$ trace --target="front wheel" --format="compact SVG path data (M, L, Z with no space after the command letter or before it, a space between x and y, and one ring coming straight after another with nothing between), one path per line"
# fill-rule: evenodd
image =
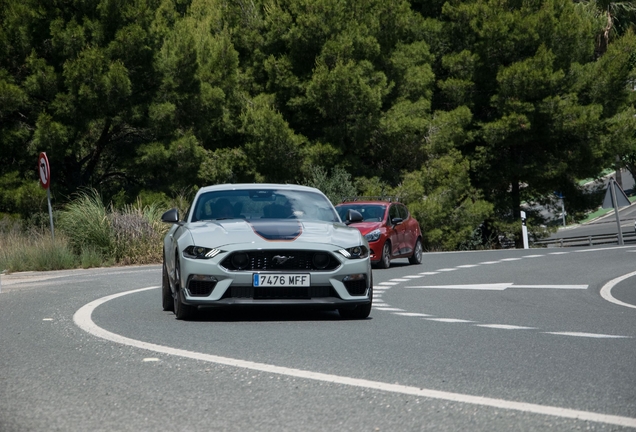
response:
M175 262L175 290L173 298L174 306L174 312L177 320L186 320L192 317L195 313L197 309L196 306L187 305L183 301L182 287L181 280L180 265L178 255Z
M422 260L423 251L422 247L421 240L418 238L415 244L413 254L409 259L409 263L412 264L421 264Z
M174 302L172 293L170 287L165 259L165 255L163 260L162 279L162 306L164 311L174 311Z
M366 319L370 314L372 308L373 292L373 278L371 277L369 289L369 296L370 302L366 305L359 305L352 309L337 309L342 319Z
M386 269L390 267L391 253L391 246L390 241L387 240L384 244L382 251L381 258L378 264L377 263L378 268L385 269Z

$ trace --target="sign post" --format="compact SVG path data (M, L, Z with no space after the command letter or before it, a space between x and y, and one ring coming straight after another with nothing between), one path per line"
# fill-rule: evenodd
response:
M45 152L41 152L38 159L38 169L40 181L41 186L47 191L47 197L51 231L52 237L53 242L54 240L54 229L52 211L50 192L50 167L48 159Z
M615 179L611 176L603 203L602 208L614 208L616 217L618 238L618 245L624 245L620 223L619 207L631 206L631 203L621 187L616 183Z
M524 249L529 249L528 240L528 235L526 223L526 215L525 211L521 211L520 213L522 222L522 233Z

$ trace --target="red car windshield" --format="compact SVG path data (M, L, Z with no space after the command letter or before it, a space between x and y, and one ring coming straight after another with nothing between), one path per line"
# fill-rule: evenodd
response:
M383 220L386 209L386 205L376 204L340 204L335 208L343 221L346 217L347 210L354 210L359 212L363 217L363 222L380 222Z

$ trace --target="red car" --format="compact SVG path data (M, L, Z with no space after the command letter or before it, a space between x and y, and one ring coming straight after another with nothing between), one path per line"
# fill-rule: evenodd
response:
M408 258L411 264L420 264L422 260L422 243L420 225L411 215L405 205L399 202L376 200L350 200L335 206L342 220L345 220L347 211L351 209L360 213L364 219L360 222L351 223L366 237L370 247L371 263L380 268L389 268L391 259L400 258Z

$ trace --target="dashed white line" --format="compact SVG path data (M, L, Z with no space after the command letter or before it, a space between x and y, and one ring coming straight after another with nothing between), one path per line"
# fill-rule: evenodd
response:
M378 307L373 307L377 310L388 311L404 311L404 309L389 307L385 307L382 306Z
M440 273L438 272L423 272L418 274L422 275L434 275Z
M460 265L456 267L458 268L469 268L478 267L478 264L469 264L467 265Z
M528 330L535 329L537 328L531 327L517 326L513 325L491 324L474 324L474 326L481 327L497 329L514 330Z
M563 255L571 253L569 252L551 252L553 253L549 253L549 255Z
M394 279L390 279L391 282L405 282L409 280L409 279L400 278L396 278Z
M487 265L496 264L500 262L501 261L487 261L489 262L484 262L478 263L481 265Z
M111 295L94 301L80 308L73 316L74 323L83 330L97 337L117 343L155 352L251 370L319 381L389 392L489 407L585 421L590 421L628 427L636 427L636 418L590 412L552 406L512 401L436 390L347 377L284 367L213 355L178 349L131 339L108 331L97 326L92 320L91 316L93 311L100 305L115 298L151 289L155 289L159 287L148 287Z
M424 318L427 320L440 322L451 323L471 323L475 321L473 321L461 319L447 318Z
M458 269L456 268L446 268L442 269L439 269L436 271L441 272L448 272L455 271Z
M542 257L546 255L528 255L523 257L524 258L533 258Z
M380 285L385 286L393 286L398 284L398 282L380 282L379 286Z
M410 279L415 279L423 277L424 276L418 275L410 275L406 276L403 277Z
M505 259L501 259L501 261L506 262L511 261L515 261L522 260L522 258L503 258Z
M419 313L401 312L396 312L395 315L398 315L410 317L428 317L431 315L427 314Z
M542 332L545 334L559 335L568 336L580 337L597 338L633 338L630 336L613 335L601 334L590 333L578 332Z

